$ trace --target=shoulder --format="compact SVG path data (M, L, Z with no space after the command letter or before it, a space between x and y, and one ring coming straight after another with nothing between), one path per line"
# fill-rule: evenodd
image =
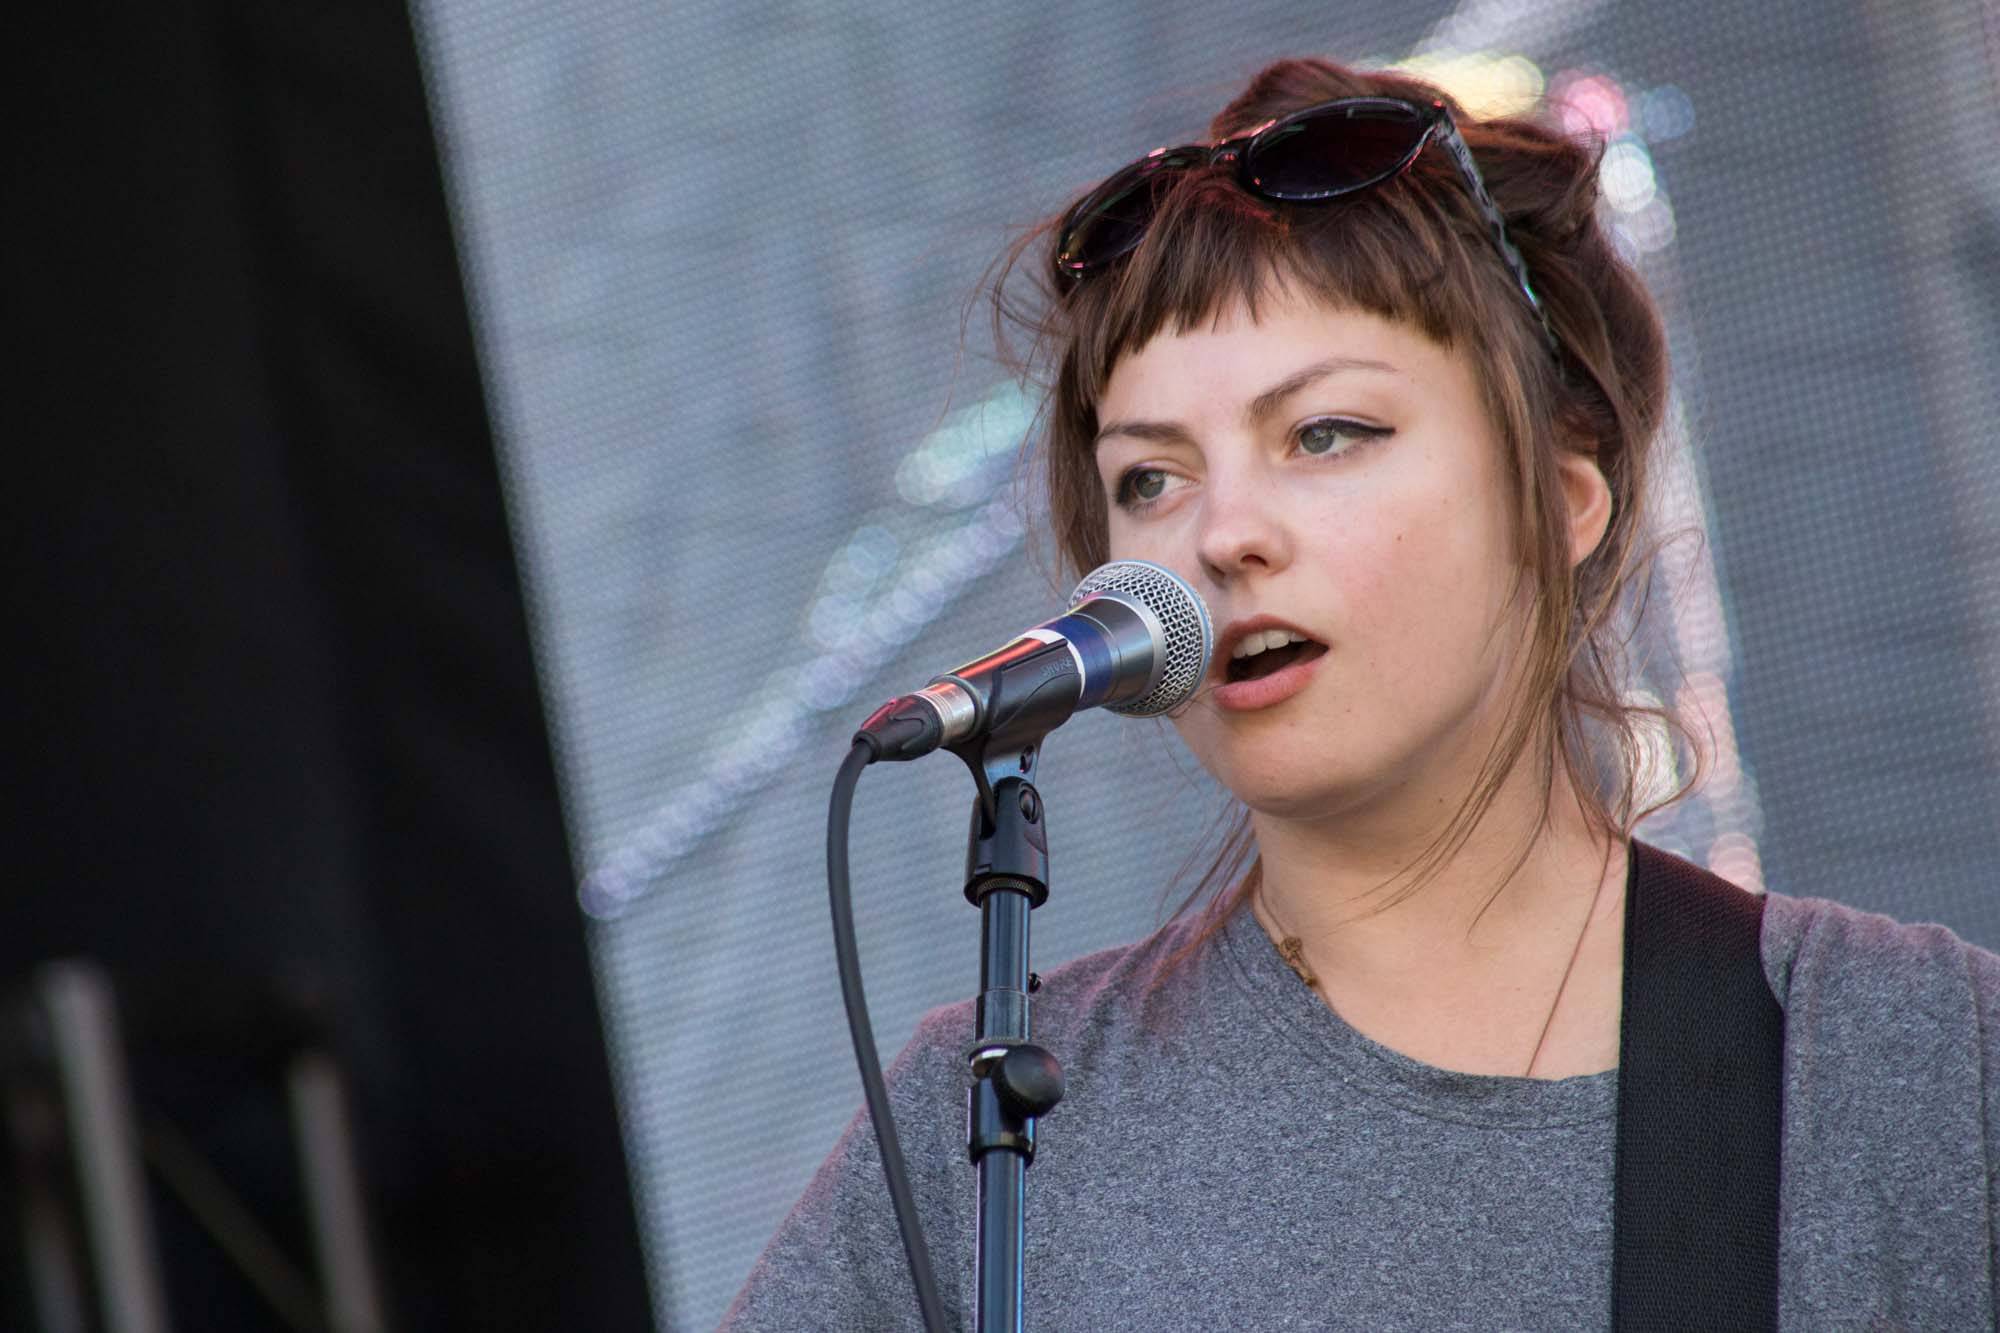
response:
M798 1328L798 1311L810 1303L818 1313L814 1327L869 1329L912 1326L907 1318L888 1318L883 1311L909 1308L908 1283L897 1226L883 1184L880 1150L865 1108L858 1113L764 1252L723 1326L732 1329ZM1079 1123L1109 1123L1088 1104L1132 1083L1125 1071L1151 1068L1158 1015L1191 1012L1194 1007L1174 998L1185 994L1188 972L1177 958L1198 927L1191 917L1170 922L1144 939L1069 961L1044 973L1030 1005L1032 1038L1058 1054L1071 1083L1060 1114L1040 1130L1045 1143ZM968 1060L976 1034L976 1000L969 998L928 1010L886 1072L894 1125L933 1256L972 1253L976 1232L964 1172ZM969 1269L946 1270L946 1306L959 1311L970 1309Z
M1785 1013L1786 1117L1790 1133L1818 1126L1831 1141L1877 1157L1911 1124L1929 1124L1932 1149L1953 1138L1969 1151L1986 1137L1985 1119L2000 1108L2000 1062L2000 957L1969 944L1941 925L1905 923L1831 902L1771 895L1764 914L1763 945L1767 977Z
M1115 1021L1144 1021L1149 1014L1174 1007L1207 968L1215 939L1203 937L1207 916L1197 913L1175 918L1138 941L1079 957L1048 972L1037 996L1037 1020L1069 1027Z
M2000 957L1971 945L1943 926L1905 923L1827 901L1772 895L1766 905L1762 938L1767 977L1785 1012L1780 1262L1788 1327L1993 1327L1991 1256L2000 1234Z
M1172 1041L1200 1011L1199 998L1212 984L1219 940L1203 929L1210 919L1201 912L1175 918L1137 941L1087 954L1042 972L1030 1005L1034 1041L1062 1052L1064 1061L1098 1061L1123 1055L1143 1059L1163 1041ZM948 1066L956 1078L975 1033L975 1002L969 998L927 1012L898 1062L908 1074L935 1076Z
M1992 1014L2000 1009L2000 956L1971 945L1940 924L1908 924L1831 901L1772 893L1767 898L1762 935L1763 960L1772 991L1789 1015L1835 997L1846 1004L1865 1003L1886 1020L1912 1020L1919 1011L1939 1008L1959 1014Z

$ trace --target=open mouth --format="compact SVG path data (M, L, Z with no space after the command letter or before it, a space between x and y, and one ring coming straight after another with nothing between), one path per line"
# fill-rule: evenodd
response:
M1272 674L1294 664L1313 660L1328 651L1326 645L1292 631L1271 630L1251 633L1235 647L1225 670L1225 680L1229 683L1258 679Z

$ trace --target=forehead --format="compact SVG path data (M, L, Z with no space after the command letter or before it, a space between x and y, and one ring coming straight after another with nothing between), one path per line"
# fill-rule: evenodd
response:
M1462 351L1440 345L1411 324L1275 288L1253 305L1240 297L1223 303L1211 317L1187 327L1168 327L1114 361L1098 404L1098 421L1106 426L1127 415L1163 412L1184 415L1245 408L1296 377L1309 376L1315 383L1373 383L1384 388L1425 388L1441 392L1469 383L1470 370Z

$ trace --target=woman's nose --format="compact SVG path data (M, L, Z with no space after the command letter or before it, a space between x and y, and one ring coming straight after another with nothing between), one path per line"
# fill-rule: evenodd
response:
M1291 542L1268 477L1233 473L1211 473L1205 483L1198 532L1198 556L1206 574L1220 584L1249 574L1271 572L1284 566L1291 557Z

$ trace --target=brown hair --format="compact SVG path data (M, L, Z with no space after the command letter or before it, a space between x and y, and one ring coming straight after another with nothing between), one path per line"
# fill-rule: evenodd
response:
M1024 236L1002 262L992 295L1003 348L1010 325L1030 335L1013 364L1047 384L1040 431L1053 532L1067 565L1083 571L1107 559L1107 505L1092 456L1097 402L1116 362L1161 332L1193 328L1238 299L1254 314L1275 283L1338 307L1364 311L1417 328L1439 345L1466 349L1507 455L1519 553L1534 594L1517 705L1465 800L1424 853L1397 877L1411 881L1390 903L1416 891L1462 847L1528 749L1542 741L1543 809L1559 762L1595 828L1624 838L1643 815L1686 794L1693 781L1652 806L1636 809L1649 728L1663 724L1681 741L1689 736L1669 709L1631 705L1619 694L1623 646L1616 609L1637 571L1651 446L1663 420L1669 378L1661 320L1639 278L1616 251L1597 217L1599 145L1578 142L1529 119L1470 120L1437 88L1398 73L1358 71L1313 58L1271 64L1209 126L1212 141L1241 135L1276 117L1333 98L1368 95L1447 102L1522 255L1561 351L1553 356L1535 314L1507 272L1456 169L1441 151L1427 151L1396 181L1322 204L1290 205L1249 196L1225 169L1189 170L1168 190L1136 250L1067 290L1053 275L1054 219ZM1600 545L1572 570L1557 459L1562 451L1593 453L1610 489L1613 513ZM1218 895L1200 941L1255 889L1259 867L1241 810L1183 909L1251 864L1232 891ZM1015 291L1026 271L1035 294L1025 302Z

